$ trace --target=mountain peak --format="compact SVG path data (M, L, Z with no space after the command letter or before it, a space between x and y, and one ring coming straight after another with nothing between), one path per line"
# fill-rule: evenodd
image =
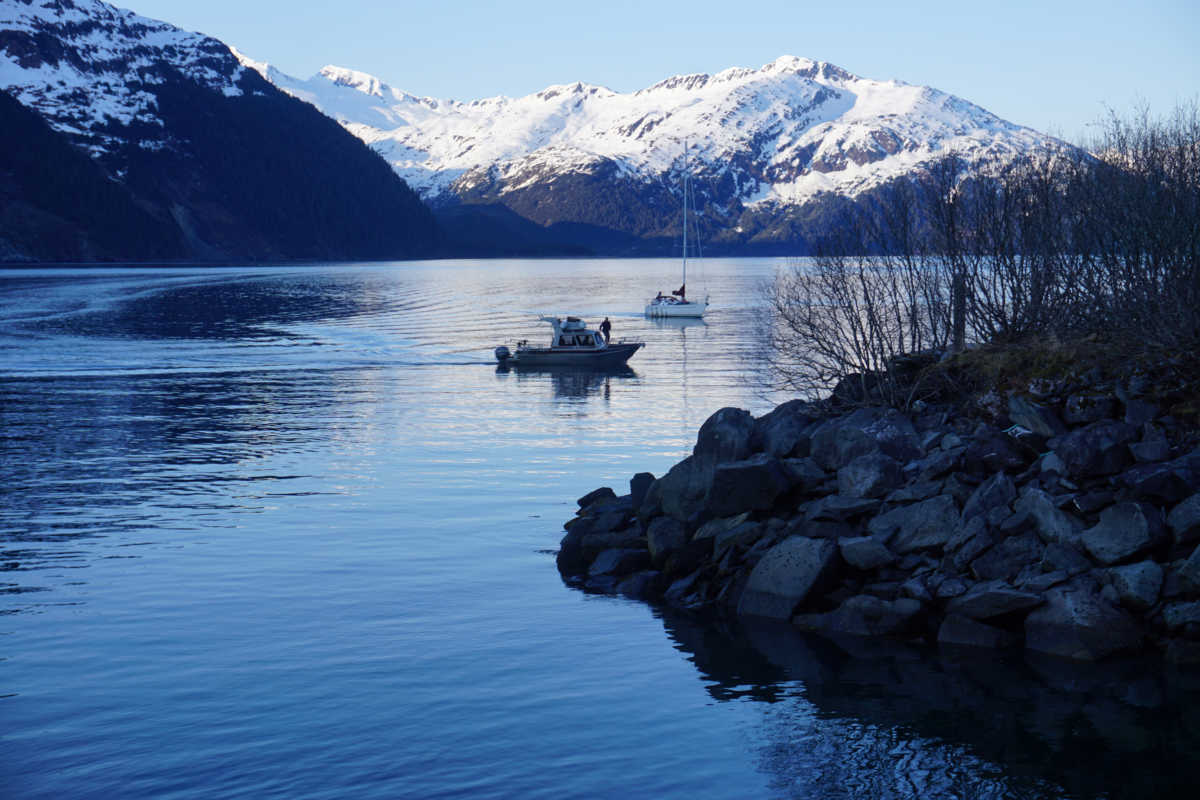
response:
M343 86L356 90L365 94L382 98L386 94L391 94L391 87L380 79L368 73L334 65L325 65L318 74L336 85Z
M784 55L761 67L759 73L792 73L811 78L819 78L831 81L850 81L859 79L859 77L833 64L808 58L789 55Z

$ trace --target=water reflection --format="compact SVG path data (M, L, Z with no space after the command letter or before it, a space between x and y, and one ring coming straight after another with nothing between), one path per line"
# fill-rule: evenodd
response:
M610 399L614 382L636 381L639 377L637 372L628 365L606 368L556 367L522 367L518 365L501 364L496 367L497 380L511 380L519 384L538 385L550 381L554 398L576 400L598 395L606 401Z
M1195 796L1194 767L1200 757L1200 672L1171 670L1153 659L1084 665L1021 654L1003 655L964 647L941 650L855 639L835 642L771 623L723 623L664 610L663 626L708 682L709 695L720 701L749 700L773 705L766 727L765 767L796 796L951 796L1163 798ZM815 788L814 775L838 780Z

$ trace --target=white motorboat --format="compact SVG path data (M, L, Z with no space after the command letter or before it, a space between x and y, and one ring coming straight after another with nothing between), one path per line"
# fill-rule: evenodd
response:
M532 346L527 340L517 342L513 351L503 344L495 349L495 356L502 365L548 367L566 366L590 368L597 367L606 368L622 365L645 344L640 341L631 342L623 339L616 342L608 341L602 333L588 328L580 318L569 316L564 319L558 317L540 316L539 320L552 324L553 334L549 347Z
M707 308L709 299L706 291L703 301L688 300L686 294L688 247L688 208L692 193L687 161L687 147L685 143L683 179L683 227L682 250L682 282L680 288L665 295L661 292L646 304L644 314L650 317L683 317L698 318L703 316ZM698 239L698 228L695 237Z

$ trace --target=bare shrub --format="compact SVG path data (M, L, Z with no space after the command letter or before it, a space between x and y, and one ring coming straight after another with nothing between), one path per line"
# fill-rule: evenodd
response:
M957 352L972 343L1008 344L1097 334L1132 351L1160 348L1200 349L1200 115L1194 102L1160 122L1143 112L1127 120L1111 114L1092 149L1048 148L1000 165L969 165L953 152L933 160L910 182L900 180L879 194L874 205L858 205L810 262L794 262L770 289L772 358L782 384L812 397L855 381L863 401L906 404L919 395L911 376L899 367L913 354L950 350Z

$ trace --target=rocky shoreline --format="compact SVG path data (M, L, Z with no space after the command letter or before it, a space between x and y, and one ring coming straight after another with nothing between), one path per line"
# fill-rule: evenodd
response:
M910 412L868 407L831 415L802 400L785 403L759 418L737 408L721 408L702 425L692 454L659 478L640 472L622 497L607 486L580 497L578 514L567 522L556 563L566 582L584 589L737 616L788 621L797 628L829 635L853 635L991 648L1018 648L1087 662L1144 650L1158 650L1174 663L1200 663L1200 450L1188 430L1134 386L1119 383L1104 390L1034 385L1003 400L993 394L990 422L945 405Z

